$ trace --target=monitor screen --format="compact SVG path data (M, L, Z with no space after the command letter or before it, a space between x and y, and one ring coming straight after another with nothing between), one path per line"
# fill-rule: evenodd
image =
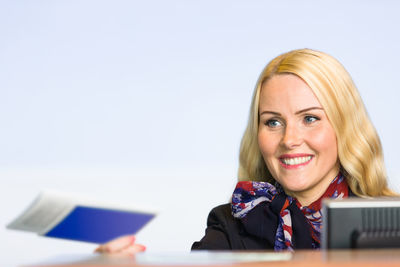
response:
M363 248L381 248L400 247L400 198L348 198L339 200L329 199L324 199L322 207L323 219L321 247L323 249Z

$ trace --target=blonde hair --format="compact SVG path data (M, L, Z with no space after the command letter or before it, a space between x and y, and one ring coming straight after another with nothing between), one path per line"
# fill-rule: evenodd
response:
M378 135L367 114L366 110L356 87L347 71L336 59L324 53L309 49L300 49L288 52L273 59L263 70L257 82L253 96L248 124L241 142L238 175L240 181L247 180L253 180L273 182L274 180L269 171L260 152L257 138L259 122L259 98L262 85L274 75L285 74L293 74L304 80L312 90L323 107L330 122L336 134L338 149L338 156L342 173L346 178L352 192L359 196L392 196L396 194L388 188L381 144Z

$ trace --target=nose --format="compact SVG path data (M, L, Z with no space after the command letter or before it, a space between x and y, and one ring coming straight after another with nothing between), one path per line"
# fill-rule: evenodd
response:
M303 134L301 130L298 126L292 124L288 124L285 128L281 143L284 147L288 149L292 149L297 147L301 145L303 141Z

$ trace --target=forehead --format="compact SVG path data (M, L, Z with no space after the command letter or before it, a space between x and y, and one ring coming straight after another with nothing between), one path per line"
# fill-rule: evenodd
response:
M272 77L262 85L259 106L260 112L267 109L273 109L273 111L277 111L286 109L294 112L311 107L322 107L317 98L311 89L302 79L295 75L291 74L280 74Z

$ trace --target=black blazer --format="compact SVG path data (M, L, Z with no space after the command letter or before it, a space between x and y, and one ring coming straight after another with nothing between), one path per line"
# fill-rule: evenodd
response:
M284 203L285 199L285 195L279 195L271 202L263 202L258 205L242 219L237 219L232 216L231 209L231 204L227 204L221 205L213 209L208 216L206 234L200 241L193 243L192 250L259 250L274 249L275 235L279 220L279 213ZM310 234L310 226L303 214L293 201L288 208L291 213L293 234L292 235L293 249L312 249L312 238ZM354 195L349 189L349 197Z

